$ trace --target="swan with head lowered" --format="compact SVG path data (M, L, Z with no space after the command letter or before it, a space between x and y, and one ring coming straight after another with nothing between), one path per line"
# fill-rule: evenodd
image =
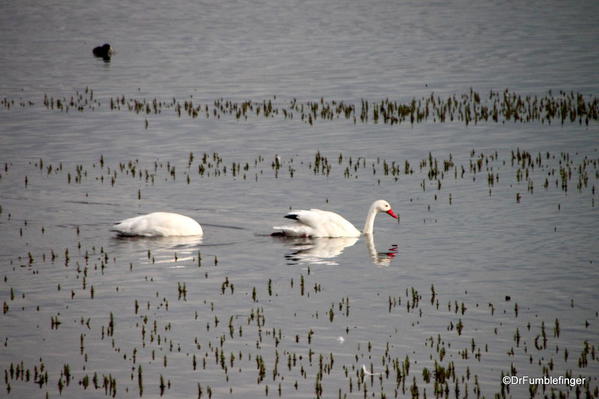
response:
M126 219L116 223L111 230L116 232L122 236L162 237L175 236L202 236L203 232L202 228L198 222L191 218L180 214L164 212L156 212Z
M374 221L377 214L381 212L386 213L392 217L399 220L398 216L392 209L389 203L384 200L378 200L372 203L367 215L363 231L358 230L354 225L338 214L333 212L316 209L291 211L284 217L296 221L293 224L273 227L276 231L272 235L278 235L294 237L358 237L362 234L369 235L373 233Z

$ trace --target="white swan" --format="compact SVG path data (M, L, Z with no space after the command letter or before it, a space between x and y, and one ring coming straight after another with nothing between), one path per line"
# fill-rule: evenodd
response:
M117 232L119 235L128 236L162 237L171 236L203 236L203 231L199 223L189 217L174 213L157 212L126 219L116 223L111 230Z
M276 231L272 234L277 235L301 237L359 237L362 233L366 234L373 234L374 221L377 213L384 212L397 219L399 218L392 209L389 203L383 200L376 200L371 206L368 213L364 227L363 232L361 232L343 217L333 212L325 211L317 209L303 210L299 210L288 213L285 217L296 221L293 225L277 226L273 227Z

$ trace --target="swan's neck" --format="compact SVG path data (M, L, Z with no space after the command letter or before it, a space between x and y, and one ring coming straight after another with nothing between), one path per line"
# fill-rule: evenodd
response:
M372 234L373 232L374 223L377 212L375 205L374 203L370 208L368 213L366 219L363 231L363 234Z

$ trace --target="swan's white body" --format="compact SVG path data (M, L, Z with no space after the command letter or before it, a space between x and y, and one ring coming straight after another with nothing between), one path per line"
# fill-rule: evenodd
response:
M397 219L398 217L393 211L387 201L379 200L372 203L367 216L363 231L361 232L343 217L333 212L316 209L292 211L284 217L295 220L294 224L282 226L277 226L273 227L276 231L274 234L297 237L359 237L362 233L367 234L372 234L374 225L374 220L378 212L385 212Z
M148 214L134 217L123 220L115 224L112 229L121 235L126 236L163 237L170 236L203 236L203 231L200 225L193 219L186 216L174 213L160 212L156 212Z

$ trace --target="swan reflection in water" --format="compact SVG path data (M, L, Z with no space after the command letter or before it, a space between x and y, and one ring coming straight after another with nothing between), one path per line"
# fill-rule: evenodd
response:
M285 258L294 263L306 263L322 265L339 265L335 258L342 254L345 249L354 245L359 239L359 237L319 238L299 238L279 237L278 239L290 245L293 251L286 255ZM395 243L387 252L378 252L375 246L373 236L367 233L364 237L369 254L373 264L386 267L390 265L393 259L398 253L398 247Z
M177 236L161 237L115 236L113 239L119 247L126 247L128 253L143 252L140 260L142 264L149 264L153 263L160 264L173 264L175 268L184 266L177 266L177 262L192 261L197 256L198 248L202 243L202 236Z

